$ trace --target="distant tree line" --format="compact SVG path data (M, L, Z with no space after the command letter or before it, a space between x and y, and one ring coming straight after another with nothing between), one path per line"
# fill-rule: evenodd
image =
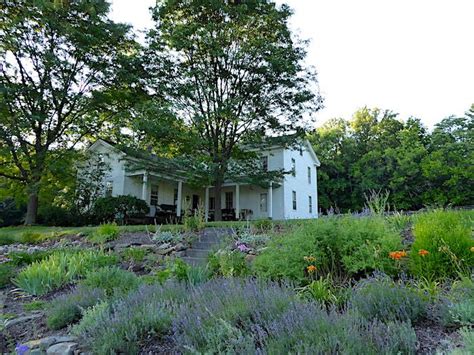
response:
M409 118L405 121L400 120L395 112L377 109L363 108L356 112L350 120L332 119L310 134L310 140L321 161L318 178L319 207L325 212L331 208L341 212L361 210L365 203L364 195L373 190L390 192L389 203L394 210L415 210L427 206L462 206L474 204L474 104L462 117L450 116L435 125L431 133L417 118Z

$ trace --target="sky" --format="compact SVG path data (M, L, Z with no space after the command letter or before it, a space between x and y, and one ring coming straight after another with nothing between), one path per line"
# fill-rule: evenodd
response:
M429 128L449 115L462 115L474 102L474 22L472 18L474 11L474 0L276 0L277 4L286 3L295 11L290 24L294 32L302 38L310 40L307 63L316 67L320 90L324 100L325 108L316 114L319 125L334 117L350 118L357 109L365 106L394 110L403 119L413 116L421 119ZM149 28L152 24L148 8L155 4L156 0L112 0L112 18L117 21L129 23L138 29Z

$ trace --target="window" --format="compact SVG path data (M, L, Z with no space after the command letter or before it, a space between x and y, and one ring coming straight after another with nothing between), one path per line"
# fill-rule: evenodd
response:
M264 156L260 158L261 162L261 166L264 171L268 171L268 156Z
M292 202L293 210L297 210L296 192L297 191L292 191Z
M308 183L311 184L311 167L308 167L307 169Z
M152 185L151 188L150 201L150 205L153 206L157 206L158 204L158 185Z
M309 208L309 213L312 214L312 208L313 210L312 205L312 196L308 196Z
M260 211L263 212L267 212L267 193L261 193L260 196Z
M209 197L209 210L214 210L215 208L215 197Z
M107 197L111 197L112 195L113 189L113 185L112 181L107 181L106 183L105 192L105 196Z
M233 207L233 192L226 192L225 195L225 208L228 209L232 209Z
M300 146L299 152L300 156L303 156L303 150Z
M294 158L292 158L291 161L292 175L295 176L296 176L296 162Z

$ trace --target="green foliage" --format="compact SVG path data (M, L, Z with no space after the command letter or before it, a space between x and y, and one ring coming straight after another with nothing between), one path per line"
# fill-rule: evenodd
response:
M87 273L84 279L80 281L80 285L82 285L92 289L102 289L105 293L106 296L118 295L117 296L123 295L137 288L140 283L140 279L132 272L123 270L114 266L112 267L106 267L91 271Z
M227 277L243 276L248 275L250 271L248 267L247 263L245 259L245 254L235 250L231 251L225 249L221 249L214 253L209 255L208 260L208 264L210 271L216 275L219 275Z
M332 281L329 277L325 278L321 277L318 279L313 281L307 285L303 287L298 289L299 293L304 296L315 300L320 303L325 305L334 304L338 302L338 300Z
M88 272L96 268L112 264L116 262L116 257L105 253L101 251L74 251L68 252L62 251L58 251L49 256L48 258L31 264L21 271L13 281L15 285L24 291L32 295L43 295L72 281L84 275Z
M92 307L105 298L104 290L100 289L78 287L71 293L57 298L50 302L47 311L47 316L46 323L49 329L55 330L63 328L80 320L83 312L88 308Z
M156 242L159 243L177 243L183 241L183 234L172 231L166 230L162 230L162 226L159 226L153 235L152 239ZM184 229L189 229L187 228L190 227L185 225Z
M202 208L200 206L195 212L194 210L194 214L190 214L186 213L183 219L183 223L186 231L198 231L204 228L205 224L204 216L204 212Z
M134 247L130 247L125 249L121 252L121 256L125 261L139 263L144 261L147 254L147 252L144 248Z
M40 261L48 257L53 252L49 251L36 251L32 253L24 252L19 251L21 252L12 252L8 254L8 258L11 259L9 263L13 265L18 266L28 265L34 262Z
M119 236L120 232L119 228L115 222L103 224L98 227L92 233L88 238L92 243L99 244L103 244L110 241L117 239Z
M307 281L305 256L312 256L316 258L315 265L320 276L329 273L336 277L341 276L369 273L375 270L381 270L385 272L396 272L396 267L388 257L389 252L401 248L401 238L388 225L382 217L354 218L349 216L337 218L323 218L313 221L309 221L286 234L272 238L268 244L268 248L258 255L253 264L254 269L257 275L274 278L287 278L303 282Z
M119 221L122 222L127 223L129 218L140 217L144 217L149 211L149 207L145 201L136 197L128 195L123 195L119 196L100 197L95 201L92 212L95 217L95 220L102 223L107 222Z
M1 264L0 265L0 289L1 289L11 284L11 279L13 279L16 274L15 268L12 265L5 263Z
M415 238L410 255L410 267L413 274L420 277L425 277L429 279L438 279L448 277L456 277L469 274L469 269L474 263L474 254L470 249L474 244L471 234L474 218L474 212L470 211L450 211L436 210L431 212L421 214L415 220L413 230ZM420 255L419 250L426 250L430 254L424 255Z
M36 244L41 242L45 239L43 235L42 234L29 231L25 231L21 236L19 240L20 243L29 244Z
M427 303L422 299L418 293L405 285L401 283L396 283L387 277L376 277L376 278L364 280L355 286L351 297L349 301L350 308L356 311L362 316L367 319L377 319L383 322L394 321L399 321L404 322L416 320L426 312Z
M460 326L467 326L474 327L474 298L469 298L471 299L464 300L450 305L448 310L449 314L449 319L448 324Z
M254 221L253 225L255 229L260 230L258 231L264 232L269 231L273 229L274 225L273 221L269 219L259 219L255 221Z
M32 301L23 305L23 307L25 311L31 311L42 310L46 307L47 303L44 301L39 300L35 300L33 301Z
M457 349L452 352L451 355L466 355L474 353L474 330L471 328L467 327L460 329L459 333L461 337L462 341L463 347L462 349Z

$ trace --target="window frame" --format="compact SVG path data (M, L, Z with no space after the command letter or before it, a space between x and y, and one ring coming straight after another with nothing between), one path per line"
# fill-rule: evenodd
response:
M295 158L291 158L291 164L292 172L292 176L295 177L296 175L296 160Z
M308 197L309 211L309 213L312 214L313 212L312 196L310 194Z
M260 161L261 167L263 171L268 171L268 166L269 160L267 155L260 157Z
M295 212L297 209L297 198L296 191L293 190L292 193L292 207Z
M158 206L159 192L159 185L157 184L152 184L150 190L150 206Z
M229 191L225 192L225 209L233 209L234 204L233 191ZM229 203L230 200L230 205ZM230 195L230 199L229 197Z
M307 169L307 173L308 183L311 184L312 182L312 170L310 166L309 165Z
M260 199L259 203L260 207L260 212L265 213L269 212L268 211L268 193L264 192L265 193L260 193ZM264 200L264 205L263 203Z

